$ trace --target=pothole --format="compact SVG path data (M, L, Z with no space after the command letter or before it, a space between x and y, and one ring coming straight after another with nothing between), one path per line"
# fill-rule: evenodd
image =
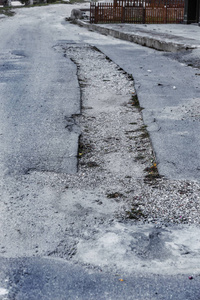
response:
M143 121L142 112L134 85L134 79L97 49L89 45L82 45L68 44L62 46L66 56L72 59L77 66L77 73L80 85L82 96L82 115L78 117L76 121L79 125L82 131L81 140L82 145L85 145L79 155L79 171L77 175L78 180L72 179L73 187L81 188L93 187L95 194L95 189L100 190L103 196L111 201L115 201L118 217L124 212L125 220L127 216L127 211L131 212L129 220L158 223L160 222L179 223L194 223L199 222L199 202L197 203L197 198L199 199L198 182L180 181L169 181L159 176L157 165L147 128ZM182 189L188 183L193 190L192 195L180 198L178 191ZM113 195L117 193L124 196L115 199L107 198L107 195ZM137 218L132 218L136 211ZM114 212L114 206L112 212Z

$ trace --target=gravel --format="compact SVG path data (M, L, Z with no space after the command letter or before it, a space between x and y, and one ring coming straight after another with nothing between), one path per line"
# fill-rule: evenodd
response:
M142 109L137 101L137 97L134 85L134 79L115 64L96 48L88 45L62 45L66 55L72 59L77 65L77 73L82 94L82 115L75 116L76 122L80 127L82 132L80 139L79 158L79 172L74 175L62 175L68 187L73 189L98 190L98 194L119 204L113 216L119 220L130 220L141 223L168 224L200 224L200 218L200 186L199 181L175 180L168 180L158 174L156 159L148 132L142 117Z

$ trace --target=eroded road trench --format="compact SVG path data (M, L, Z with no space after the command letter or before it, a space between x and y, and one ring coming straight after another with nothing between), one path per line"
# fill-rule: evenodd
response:
M13 178L12 183L6 193L5 199L9 199L2 204L2 209L6 212L2 223L4 228L9 227L9 219L15 220L15 225L7 230L6 237L2 233L1 241L2 249L1 253L2 257L25 256L45 256L62 258L92 268L117 272L117 270L129 272L141 271L155 273L164 272L168 273L185 272L189 268L196 269L199 253L194 250L199 244L199 230L196 229L191 242L191 235L192 227L171 227L175 224L199 223L199 183L187 181L171 181L159 177L157 170L156 161L148 132L142 118L142 109L139 104L134 86L134 79L113 62L96 48L89 45L79 44L60 44L54 49L68 57L76 64L81 93L82 114L73 116L73 121L69 119L65 129L71 131L73 126L80 126L81 133L78 155L79 166L77 174L69 174L34 170L28 174L24 174ZM187 252L187 256L182 256L183 248Z
M175 224L199 224L199 186L198 182L175 180L167 180L159 175L157 168L156 161L149 134L142 118L142 112L134 86L134 79L95 47L89 45L67 44L58 47L77 65L77 74L81 91L82 114L74 117L82 133L80 139L78 158L79 162L78 174L67 176L67 186L66 195L72 207L68 206L68 213L71 218L70 226L65 229L69 236L49 255L66 257L65 248L73 231L73 251L69 254L72 261L102 269L110 270L143 271L174 273L186 270L189 266L195 269L195 264L198 255L192 258L192 253L198 242L198 229L194 234L193 227L171 227ZM181 258L183 249L190 249L186 258ZM69 204L64 203L65 196L61 201L62 207ZM194 239L191 244L191 230ZM130 261L134 262L130 266Z

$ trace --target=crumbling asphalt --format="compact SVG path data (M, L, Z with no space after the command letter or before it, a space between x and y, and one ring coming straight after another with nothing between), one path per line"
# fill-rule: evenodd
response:
M145 46L159 50L163 50L155 52L142 50L142 48L137 48L135 43L129 43L125 46L118 44L114 51L112 47L108 45L104 46L96 43L104 53L114 61L128 73L132 74L134 78L137 92L141 106L144 108L143 113L144 121L148 128L156 155L160 174L172 179L187 179L198 180L200 176L199 166L200 162L199 141L199 99L200 93L199 89L200 83L199 75L200 59L200 44L199 37L200 27L193 25L171 24L150 25L120 24L90 24L86 21L78 20L78 24L85 27L90 30L94 30L100 32L105 35L109 35L113 36L113 32L117 32L119 38L134 42L133 36L141 37L145 39ZM144 46L144 43L139 38L136 42ZM167 150L172 148L172 152ZM131 47L131 44L136 46Z
M165 55L151 49L91 32L63 21L70 11L68 6L54 6L19 10L17 21L27 24L27 20L44 33L48 30L52 35L52 46L57 55L71 59L77 69L77 75L81 92L82 113L67 119L66 132L77 126L82 131L78 156L79 162L78 172L74 174L41 170L31 170L27 173L3 178L1 189L1 287L0 292L11 299L21 300L30 299L103 299L166 300L170 299L199 300L199 259L200 255L199 234L199 195L200 189L198 180L158 178L157 163L148 133L152 134L150 126L146 127L148 109L142 109L136 101L136 90L141 105L145 104L144 100L160 89L160 95L170 91L172 99L176 98L183 82L174 83L176 79L163 76L159 77L159 65L161 60L167 71L166 65L172 66L174 62ZM173 73L178 68L180 75L185 69L194 80L192 93L198 80L198 70L178 63L175 59ZM133 52L136 58L131 61L130 68L135 68L134 76L131 76L131 69L126 70L126 60ZM190 117L198 122L198 110ZM127 54L124 60L119 58L120 51ZM188 108L182 111L183 117L188 117ZM184 77L185 93L187 92L187 81L188 77ZM179 108L172 108L174 119ZM143 86L146 81L150 82L150 89ZM165 116L172 116L165 109ZM150 67L154 58L154 68ZM166 98L161 98L164 106Z

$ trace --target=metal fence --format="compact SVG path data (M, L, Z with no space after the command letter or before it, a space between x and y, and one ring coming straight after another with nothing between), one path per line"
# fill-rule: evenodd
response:
M114 3L96 3L92 2L90 5L90 22L93 23L153 23L182 23L184 18L184 0L121 0L114 0Z

